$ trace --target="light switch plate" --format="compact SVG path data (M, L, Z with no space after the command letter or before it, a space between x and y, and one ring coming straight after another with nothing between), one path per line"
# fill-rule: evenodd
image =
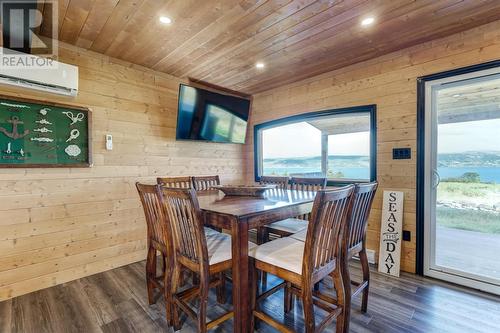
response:
M112 150L113 148L113 143L112 136L111 134L107 134L106 137L106 149L108 150Z
M393 148L393 159L411 159L411 148L406 148Z

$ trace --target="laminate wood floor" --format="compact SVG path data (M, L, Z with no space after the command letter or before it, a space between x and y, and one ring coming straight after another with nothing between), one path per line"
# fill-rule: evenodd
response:
M149 306L147 300L144 275L146 263L140 262L5 301L0 303L0 333L89 332L103 333L120 332L170 332L165 322L164 303L161 297L155 305ZM359 310L360 300L354 299L351 323L351 332L500 332L500 298L409 274L403 274L401 278L386 277L373 271L368 313L363 315ZM268 313L292 326L299 332L303 331L302 311L300 302L296 301L293 313L283 316L282 291L261 303L261 307ZM218 305L213 294L208 316L213 318L231 305ZM213 330L217 332L231 332L233 321L230 320ZM187 318L181 332L195 332L194 323ZM259 332L275 332L268 325L260 324ZM332 284L330 279L322 283L321 289L328 290ZM352 276L356 278L360 277L360 272L353 263ZM334 332L334 324L328 328L327 332ZM271 277L269 285L279 282ZM323 316L322 311L318 309L317 316Z

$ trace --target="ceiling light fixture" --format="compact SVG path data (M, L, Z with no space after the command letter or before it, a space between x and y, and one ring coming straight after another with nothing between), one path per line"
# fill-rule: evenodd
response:
M361 25L364 26L368 26L374 23L375 20L374 17L368 17L366 18L361 21Z
M169 17L163 16L162 15L159 19L160 22L164 24L171 24L172 22L172 21Z
M256 68L261 69L265 67L264 63L261 62L257 62L255 66Z

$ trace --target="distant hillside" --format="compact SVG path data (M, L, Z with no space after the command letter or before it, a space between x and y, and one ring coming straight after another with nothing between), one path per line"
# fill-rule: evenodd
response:
M490 167L500 167L500 152L482 152L473 151L469 152L460 153L444 154L439 154L438 159L438 167L473 167L477 166Z
M478 166L487 167L500 167L500 151L496 152L486 152L470 151L470 152L446 154L439 154L438 161L438 167L474 167ZM267 158L263 160L267 167L291 167L295 168L302 167L313 167L321 164L321 156L315 156L313 157L274 158ZM351 155L329 155L329 164L338 167L353 167L369 167L369 156Z
M321 163L321 156L316 156L314 157L305 157L283 158L267 158L263 161L267 167L302 167L306 168L308 167L315 166ZM334 165L337 167L369 167L369 156L349 155L329 155L329 164Z

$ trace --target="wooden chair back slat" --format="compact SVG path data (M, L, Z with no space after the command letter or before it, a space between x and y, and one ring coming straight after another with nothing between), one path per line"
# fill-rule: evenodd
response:
M292 177L290 181L290 190L316 192L326 188L327 178L322 178L314 177L310 178L300 177ZM310 221L311 216L310 212L307 214L303 214L295 217L297 218Z
M159 190L160 197L162 201L168 216L168 220L171 228L174 241L174 246L177 256L183 257L199 267L200 270L208 269L208 252L207 247L198 200L194 189L188 189L172 188L161 186Z
M260 185L277 185L277 189L286 190L288 187L289 181L289 177L283 176L261 176L259 182Z
M198 176L192 177L193 184L196 191L203 191L212 190L214 185L220 185L220 179L218 175L214 176Z
M348 250L362 243L365 237L368 220L371 208L378 185L376 181L368 184L357 184L353 196L353 205L351 217L349 224L349 231Z
M352 207L353 197L354 185L350 185L336 190L320 190L317 194L313 206L311 220L308 226L308 230L306 238L303 265L303 274L307 275L311 274L330 264L337 259L341 248L345 228L347 228L348 218Z
M312 178L296 177L292 177L290 182L290 186L292 190L303 191L318 191L325 188L327 183L327 178Z
M136 187L138 191L145 215L147 227L148 240L149 238L163 245L167 248L169 237L168 239L169 230L161 201L157 194L157 190L156 185L149 185L136 183Z
M189 189L193 188L193 186L192 177L188 176L185 176L181 177L158 177L157 179L157 183L165 187L174 188L180 188Z

